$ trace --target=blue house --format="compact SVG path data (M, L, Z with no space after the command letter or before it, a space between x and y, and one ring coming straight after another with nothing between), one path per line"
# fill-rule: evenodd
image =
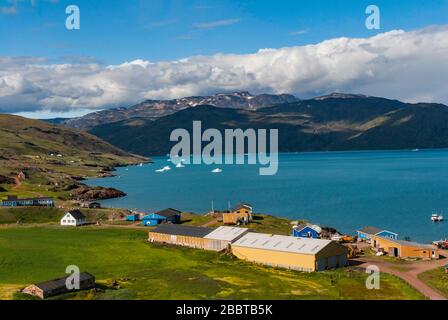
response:
M8 196L6 200L1 201L1 206L8 207L54 207L54 199L49 197L37 198L24 198L20 199L16 196Z
M166 222L166 217L161 216L155 213L153 213L148 215L147 215L142 218L142 225L145 226L156 226L158 225Z
M132 215L127 215L126 220L126 221L135 222L140 220L140 215L138 214L130 214Z
M319 226L315 225L307 224L300 224L300 225L293 227L292 234L292 236L296 237L305 238L309 238L320 239L321 237L322 230Z
M176 224L180 223L181 219L181 212L177 210L170 208L164 210L144 216L142 220L142 225L145 226L155 226L164 223L169 223Z
M384 229L382 229L375 227L369 226L367 226L357 231L359 241L360 240L367 241L371 240L373 236L379 236L385 238L389 238L393 240L397 240L398 238L398 234Z

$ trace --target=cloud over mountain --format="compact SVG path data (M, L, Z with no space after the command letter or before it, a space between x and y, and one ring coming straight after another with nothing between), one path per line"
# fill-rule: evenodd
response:
M448 26L436 26L409 32L399 30L391 31L368 38L336 38L312 45L260 50L252 54L218 54L211 56L196 56L174 61L153 62L142 60L131 61L116 65L104 66L92 60L54 64L41 58L27 57L0 57L0 112L16 112L42 109L65 110L72 108L103 108L132 105L145 99L176 98L185 96L209 94L223 91L246 90L256 93L291 93L304 98L335 91L359 93L400 99L406 101L448 102Z

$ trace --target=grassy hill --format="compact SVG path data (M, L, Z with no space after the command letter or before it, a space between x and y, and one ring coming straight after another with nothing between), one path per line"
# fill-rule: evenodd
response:
M228 128L279 129L279 148L280 152L355 150L448 148L448 107L444 105L423 103L411 104L382 98L353 95L334 95L274 106L257 110L225 109L208 106L200 106L180 111L174 114L153 120L145 118L136 118L94 127L90 132L95 135L127 151L144 155L163 155L169 153L173 143L168 140L173 129L184 128L190 131L194 120L201 121L203 129L215 128L221 131Z
M0 191L0 198L3 193L23 195L51 195L55 192L62 191L65 186L72 184L81 178L103 175L108 175L114 166L137 164L147 159L127 153L92 135L87 133L51 124L46 122L9 115L0 115ZM14 179L21 170L27 178L16 185Z
M58 227L36 228L13 228L0 230L0 299L23 298L14 292L28 284L63 276L67 265L74 264L80 267L81 271L87 271L94 274L101 290L96 292L89 291L57 297L60 299L238 299L422 299L423 297L402 281L387 274L381 274L381 290L367 290L365 286L366 273L348 269L310 274L265 267L244 262L228 255L180 247L173 248L168 246L147 244L147 231L128 229L114 229L90 227L84 228L62 228Z

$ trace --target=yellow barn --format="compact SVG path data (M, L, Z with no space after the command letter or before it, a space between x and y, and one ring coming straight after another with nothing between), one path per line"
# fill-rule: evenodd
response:
M237 257L244 260L271 266L309 272L326 270L346 266L348 250L345 246L330 240L326 240L266 234L252 233L248 233L231 245L233 254Z
M427 245L414 242L399 240L377 236L373 236L371 243L371 246L378 251L382 251L393 257L408 258L439 259L439 251L435 246L431 245Z
M239 203L234 209L229 212L227 212L223 213L223 223L229 225L234 225L239 223L240 222L244 222L245 224L249 223L253 221L253 210L252 206L246 203Z

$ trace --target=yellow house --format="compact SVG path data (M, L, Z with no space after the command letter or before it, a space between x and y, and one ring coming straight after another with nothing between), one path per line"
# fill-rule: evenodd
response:
M330 240L326 240L266 234L252 233L248 233L231 245L232 253L237 257L244 260L271 266L309 272L326 270L345 266L347 262L347 257L348 249L344 246Z
M382 251L393 257L408 258L439 259L439 250L435 246L431 245L427 245L414 242L399 240L377 236L373 236L371 243L371 246L377 250Z
M246 203L242 203L237 205L234 209L229 212L227 212L223 213L223 222L224 224L233 225L240 223L239 222L247 224L253 221L252 208L252 206Z

